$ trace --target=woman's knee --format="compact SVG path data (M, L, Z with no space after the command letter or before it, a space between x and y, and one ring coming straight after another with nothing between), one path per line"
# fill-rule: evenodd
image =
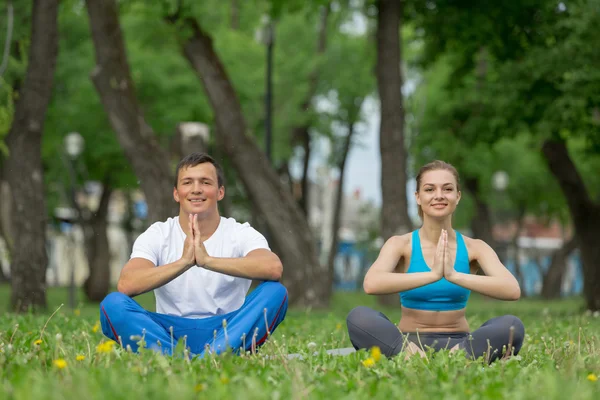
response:
M351 310L348 314L346 320L349 331L353 327L367 327L372 326L373 319L378 313L370 308L363 306L358 306Z
M523 322L517 317L513 315L504 315L499 322L504 327L508 330L508 341L512 340L513 344L519 344L519 345L523 342L525 334L525 328Z

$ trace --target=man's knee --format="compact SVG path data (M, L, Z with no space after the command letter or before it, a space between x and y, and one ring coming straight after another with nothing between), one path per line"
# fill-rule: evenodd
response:
M273 281L263 282L257 289L260 288L264 295L269 296L267 297L275 301L279 300L279 302L287 304L288 300L288 293L287 289L284 285L279 282Z
M122 293L118 292L112 292L107 295L100 304L101 313L103 311L107 313L118 310L122 311L124 307L127 303L131 301L130 297Z

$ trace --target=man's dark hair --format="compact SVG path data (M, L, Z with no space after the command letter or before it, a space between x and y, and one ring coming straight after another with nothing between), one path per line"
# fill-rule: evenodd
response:
M194 167L200 164L205 163L209 163L213 164L216 170L218 181L218 187L224 186L224 173L222 168L217 161L213 159L209 154L196 152L188 155L183 158L178 164L175 171L175 178L174 187L177 188L178 178L179 171L183 168Z

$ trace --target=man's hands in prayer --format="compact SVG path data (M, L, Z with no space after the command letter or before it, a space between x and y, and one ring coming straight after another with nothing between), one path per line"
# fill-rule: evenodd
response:
M197 219L194 214L194 216L192 219L192 226L193 238L194 252L196 263L196 265L202 267L208 262L209 256L203 243L201 239L201 234L199 224Z
M188 233L186 234L186 238L184 242L184 246L183 251L182 258L185 262L186 267L190 267L196 264L195 252L194 251L195 245L194 247L193 224L193 217L190 213L188 221Z

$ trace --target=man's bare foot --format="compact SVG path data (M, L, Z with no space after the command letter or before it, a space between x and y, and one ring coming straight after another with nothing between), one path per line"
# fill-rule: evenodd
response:
M421 349L414 343L412 342L408 342L407 346L406 346L404 352L405 350L406 355L404 359L407 360L414 355L418 353L421 358L426 358L425 352Z

